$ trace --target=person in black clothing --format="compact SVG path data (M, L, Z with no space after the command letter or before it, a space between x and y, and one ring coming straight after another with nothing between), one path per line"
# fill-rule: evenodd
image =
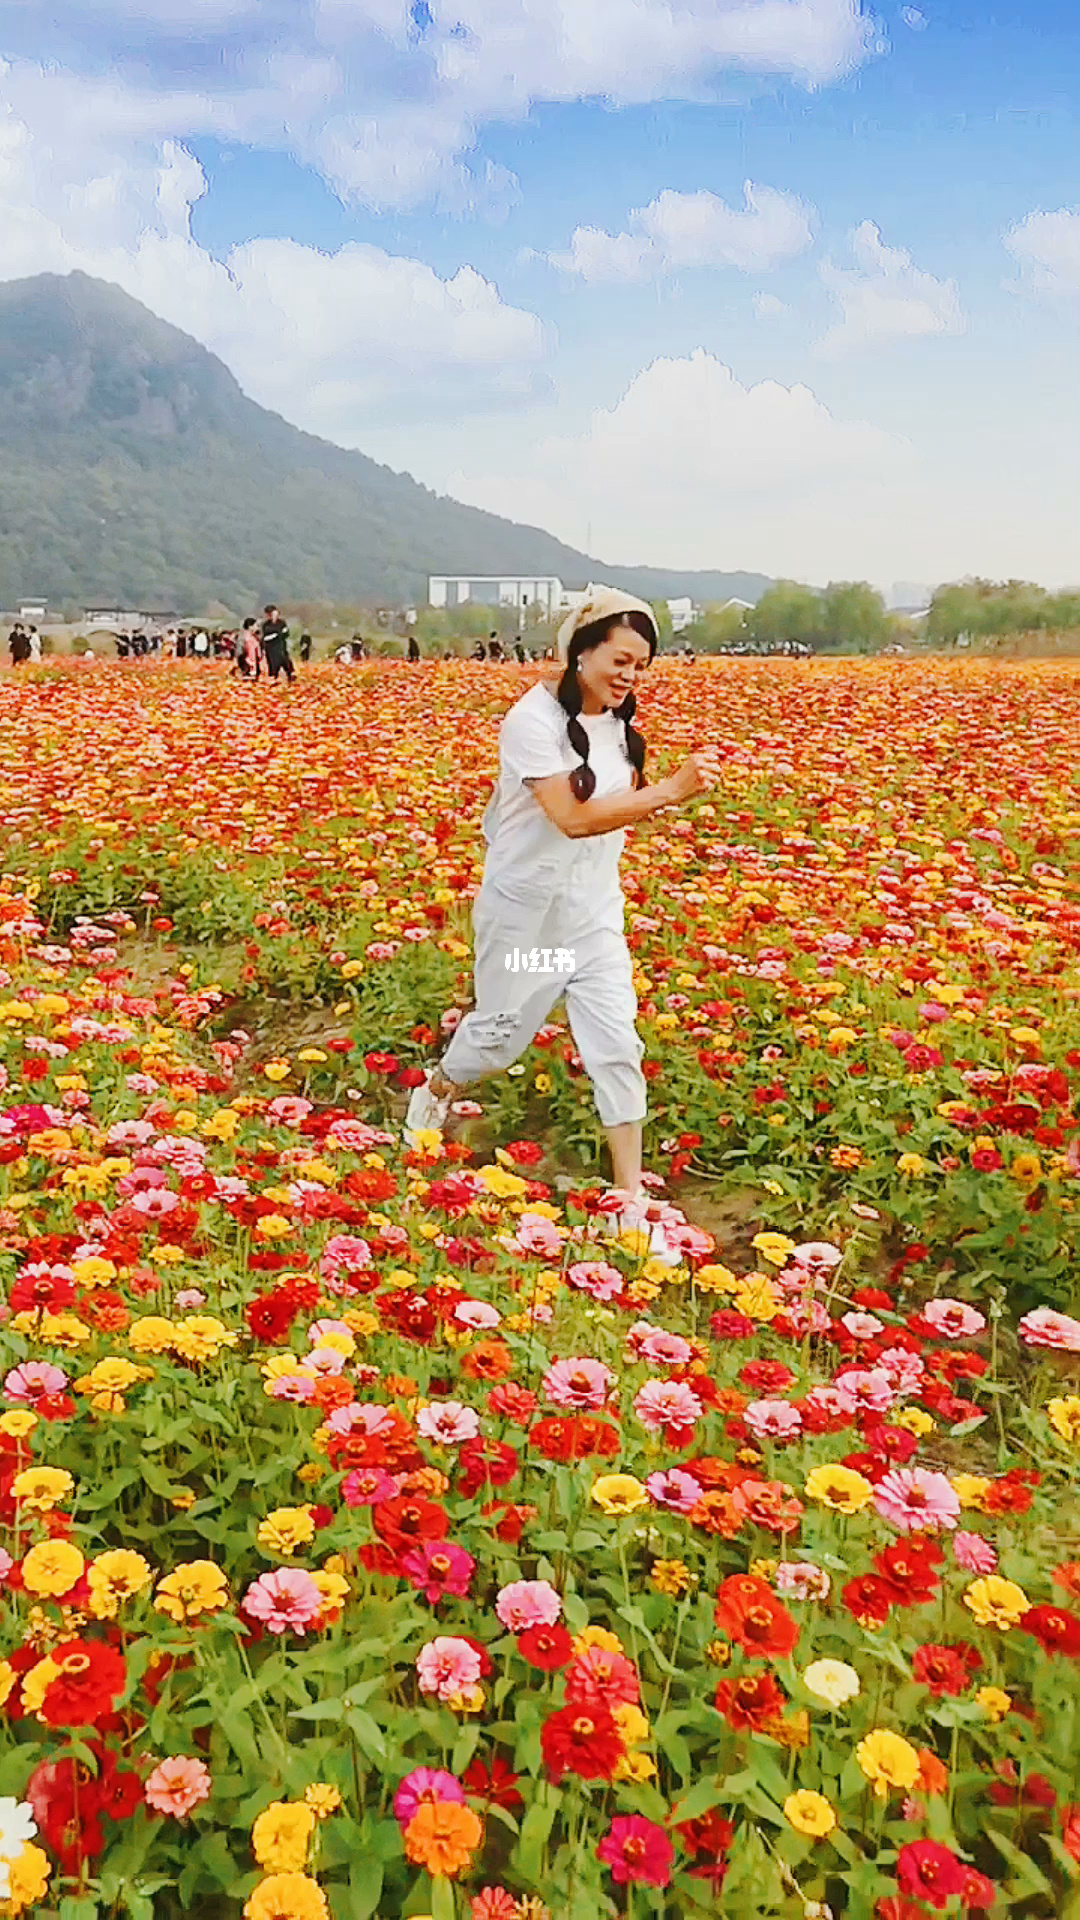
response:
M299 654L301 662L305 664L310 662L312 647L312 635L306 631L301 637L299 645Z
M513 651L515 656L519 663L525 663L526 659L526 652L523 644L519 639L514 645Z
M407 657L409 661L414 663L419 661L421 657L421 653L418 642L415 635L410 635L407 647Z
M276 681L280 673L284 672L289 683L295 679L295 670L288 647L289 628L276 606L268 605L264 610L265 617L261 629L261 638L269 677Z
M488 657L483 641L478 641L472 652L471 658L475 661L485 661Z
M13 667L21 664L30 658L31 650L29 636L24 630L20 622L16 622L10 634L8 644L11 661Z

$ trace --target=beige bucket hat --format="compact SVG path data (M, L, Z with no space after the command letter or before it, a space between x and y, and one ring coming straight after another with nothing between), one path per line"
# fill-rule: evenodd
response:
M659 627L654 609L647 602L620 590L598 584L592 588L586 600L567 617L558 630L556 642L557 656L561 662L567 659L570 643L575 633L584 627L619 614L642 613L647 617L659 643Z

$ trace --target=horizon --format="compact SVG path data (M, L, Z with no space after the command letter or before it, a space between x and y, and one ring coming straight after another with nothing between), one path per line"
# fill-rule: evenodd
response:
M79 270L119 286L217 354L250 398L300 428L411 476L436 493L542 529L613 568L743 572L815 582L866 578L882 592L973 577L1030 579L1056 591L1080 580L1080 391L1075 352L1080 266L1079 18L1064 0L1008 1L988 21L964 0L885 7L873 16L852 0L689 0L676 16L658 0L612 0L599 35L596 7L465 0L445 16L426 0L360 0L329 13L301 3L285 19L269 0L144 0L136 50L130 0L64 1L42 22L16 0L0 0L8 165L0 191L0 280Z

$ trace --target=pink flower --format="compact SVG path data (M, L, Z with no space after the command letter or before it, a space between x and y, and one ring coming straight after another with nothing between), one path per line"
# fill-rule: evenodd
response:
M206 1304L206 1295L198 1289L190 1288L181 1290L176 1294L174 1302L175 1307L184 1310L194 1310Z
M855 1395L844 1386L835 1385L829 1386L820 1386L812 1388L806 1396L807 1407L819 1411L828 1418L851 1418L857 1409Z
M950 1298L941 1298L928 1302L922 1312L922 1318L938 1334L945 1338L956 1339L971 1337L983 1330L987 1323L984 1315L969 1305Z
M305 1404L314 1397L316 1382L313 1377L297 1373L280 1376L270 1383L269 1391L271 1398Z
M480 1419L476 1410L460 1403L446 1402L424 1407L416 1415L416 1428L423 1437L441 1446L457 1446L476 1438L480 1430Z
M946 1476L917 1467L891 1469L874 1487L874 1505L887 1522L901 1532L931 1531L937 1528L955 1528L961 1508L960 1500Z
M402 1570L429 1602L436 1603L447 1595L462 1597L467 1593L476 1563L475 1558L461 1547L441 1541L426 1541L406 1553L401 1560Z
M487 1331L492 1330L501 1324L502 1316L497 1309L488 1303L477 1300L466 1300L458 1303L454 1312L454 1318L457 1323L475 1331Z
M481 1656L469 1642L452 1636L439 1636L424 1646L415 1660L421 1692L437 1695L442 1702L450 1700L477 1684L481 1669Z
M263 1574L249 1587L242 1603L242 1610L274 1632L294 1631L302 1635L323 1610L323 1596L309 1573L299 1568L282 1568Z
M454 1775L444 1770L419 1767L409 1773L402 1781L394 1797L393 1808L395 1816L404 1830L422 1804L453 1802L464 1804L467 1797L464 1788Z
M853 1395L858 1409L878 1413L886 1412L894 1403L896 1396L888 1374L883 1368L876 1367L870 1369L844 1368L836 1375L834 1384L839 1388L843 1388Z
M160 1188L136 1193L129 1203L132 1209L150 1219L165 1218L181 1205L178 1196L169 1190Z
M4 1381L4 1392L7 1397L18 1402L32 1404L39 1399L62 1395L68 1383L68 1375L60 1368L46 1362L27 1360L18 1365L7 1374Z
M339 1348L331 1346L321 1346L315 1348L304 1357L303 1365L324 1377L338 1375L344 1372L348 1360Z
M561 1407L589 1410L602 1410L616 1379L611 1370L601 1362L587 1358L569 1358L554 1362L545 1375L542 1383L543 1391L554 1404Z
M325 1318L313 1322L308 1329L308 1338L310 1346L319 1347L331 1335L352 1337L351 1330L343 1320Z
M0 1587L5 1583L14 1564L12 1556L4 1549L0 1549Z
M623 1288L623 1276L617 1268L602 1262L587 1261L575 1263L569 1267L566 1277L570 1285L600 1302L606 1302L618 1297Z
M652 1326L646 1321L636 1323L629 1331L627 1338L628 1346L636 1358L657 1366L683 1366L692 1358L692 1349L689 1342L680 1336Z
M982 1536L973 1532L959 1531L953 1535L952 1546L957 1564L966 1571L984 1576L994 1572L998 1565L998 1556L994 1547Z
M469 1920L519 1920L520 1909L517 1900L504 1886L487 1886L477 1895L473 1896L470 1903Z
M917 1392L922 1385L925 1374L924 1364L918 1355L898 1347L890 1347L879 1354L876 1365L886 1373L898 1398Z
M665 1472L655 1472L647 1478L646 1487L654 1504L666 1510L684 1514L692 1512L703 1496L704 1489L691 1473L675 1468Z
M370 1268L373 1259L367 1241L352 1235L340 1234L332 1236L327 1242L320 1260L320 1271L324 1278L331 1281L345 1278L349 1275Z
M639 1815L614 1817L609 1834L597 1845L597 1857L611 1867L613 1880L618 1884L643 1883L663 1888L670 1883L674 1858L673 1843L662 1827Z
M783 1561L777 1564L775 1579L777 1593L800 1599L827 1600L831 1589L831 1577L825 1570L810 1562L796 1563Z
M640 1421L649 1433L658 1434L671 1429L690 1431L704 1410L701 1401L686 1383L654 1380L645 1383L635 1396L634 1407Z
M789 1439L798 1434L802 1427L802 1418L797 1408L784 1400L766 1399L751 1403L745 1409L742 1417L755 1437Z
M544 1215L526 1212L519 1217L515 1232L515 1243L523 1253L545 1259L557 1259L561 1256L564 1236L560 1233L556 1224Z
M1073 1352L1080 1352L1080 1321L1050 1308L1039 1308L1023 1316L1019 1322L1019 1332L1028 1345Z
M345 1477L341 1491L346 1505L351 1508L376 1504L395 1497L399 1489L398 1480L379 1466L356 1468Z
M183 1819L199 1804L209 1798L211 1790L211 1775L202 1760L184 1756L178 1756L164 1759L147 1778L144 1789L145 1802L157 1812Z
M524 1581L509 1583L498 1592L495 1609L500 1622L515 1634L537 1627L553 1626L562 1614L562 1601L556 1590L546 1580Z
M842 1316L840 1324L855 1340L870 1340L883 1330L884 1323L871 1313L850 1311Z
M809 1274L816 1284L823 1285L830 1279L843 1257L842 1250L832 1243L820 1242L811 1242L798 1245L789 1256L789 1266L794 1266Z

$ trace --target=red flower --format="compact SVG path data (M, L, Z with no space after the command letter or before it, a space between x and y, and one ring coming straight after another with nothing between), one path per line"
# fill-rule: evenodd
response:
M913 1534L908 1540L895 1542L880 1551L874 1558L874 1566L881 1579L891 1590L890 1597L897 1605L916 1605L932 1600L941 1582L934 1569L943 1559L942 1549L934 1540Z
M800 1629L796 1621L763 1580L751 1575L734 1575L725 1580L720 1588L715 1609L715 1623L749 1654L775 1659L790 1655L798 1642Z
M663 1828L639 1815L614 1817L609 1833L599 1844L596 1850L598 1858L611 1867L613 1880L621 1886L630 1882L665 1887L670 1883L674 1858L674 1846Z
M716 1688L715 1705L735 1729L767 1730L769 1724L780 1718L787 1698L771 1674L746 1674L738 1679L722 1680Z
M461 1492L471 1498L486 1484L498 1487L505 1486L516 1477L519 1469L519 1456L514 1447L492 1438L481 1438L465 1442L459 1449L460 1475L459 1484Z
M957 1646L925 1645L917 1649L913 1661L913 1672L916 1680L929 1686L935 1697L960 1694L968 1689L973 1674L982 1664L981 1658L974 1648L965 1643Z
M377 1504L373 1509L373 1521L376 1533L391 1552L399 1555L417 1543L446 1538L450 1528L450 1519L444 1508L434 1502L420 1498L399 1497Z
M535 1411L539 1401L534 1393L511 1382L496 1385L488 1395L488 1408L494 1414L510 1420L515 1424L525 1426Z
M993 1905L997 1894L997 1888L994 1882L976 1869L962 1862L963 1883L960 1890L961 1903L967 1908L988 1908Z
M536 1450L546 1458L561 1464L570 1463L590 1455L610 1458L619 1452L621 1444L618 1429L609 1422L594 1415L548 1416L537 1422L530 1431L530 1439Z
M897 1879L902 1891L907 1895L927 1901L934 1907L944 1909L951 1898L959 1893L964 1883L964 1866L949 1848L930 1840L920 1840L901 1847L896 1866Z
M568 1706L553 1714L542 1727L541 1740L544 1762L551 1779L557 1786L568 1771L587 1779L611 1780L625 1749L614 1719L605 1707Z
M127 1679L126 1663L120 1651L101 1643L72 1639L52 1648L48 1656L60 1669L60 1673L45 1689L40 1712L46 1723L54 1727L89 1726L111 1711L115 1699L125 1690Z
M375 1051L364 1054L364 1065L368 1072L375 1074L389 1077L397 1073L400 1067L400 1062L395 1054Z
M1080 1618L1067 1610L1049 1605L1041 1605L1028 1610L1019 1621L1020 1629L1033 1635L1047 1653L1060 1653L1074 1657L1080 1654Z
M517 1788L518 1776L502 1756L495 1753L489 1769L481 1758L475 1757L464 1771L462 1780L469 1793L513 1813L524 1806L524 1800Z
M249 1328L254 1337L270 1344L280 1344L296 1316L298 1309L294 1299L284 1288L270 1293L256 1296L247 1306L246 1317Z
M842 1592L843 1603L859 1624L874 1631L886 1624L895 1596L895 1591L891 1584L875 1574L858 1576L845 1584Z
M568 1665L573 1656L573 1642L571 1634L563 1625L557 1623L550 1627L533 1627L520 1634L517 1640L518 1651L535 1667L543 1671L557 1671Z

